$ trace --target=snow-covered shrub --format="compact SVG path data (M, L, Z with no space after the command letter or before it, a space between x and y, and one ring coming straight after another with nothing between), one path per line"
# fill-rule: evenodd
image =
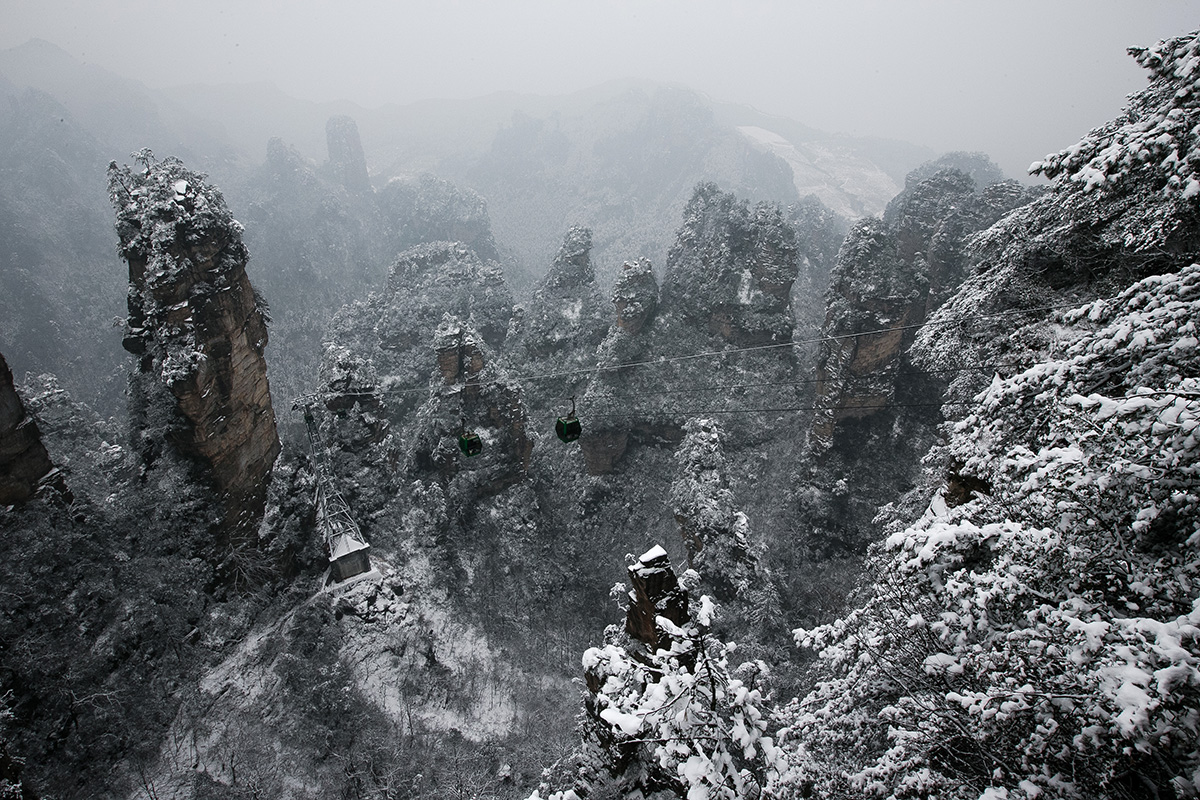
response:
M1151 86L1145 91L1135 94L1124 114L1113 121L1096 129L1075 145L1031 165L1030 172L1052 178L1060 176L1088 190L1116 190L1132 176L1144 173L1150 174L1165 194L1193 198L1200 194L1200 154L1197 124L1200 120L1200 31L1160 42L1151 48L1130 48L1129 52L1141 66L1151 73Z
M821 796L942 797L1195 797L1200 784L1200 435L1200 341L1200 265L1180 272L1146 278L1111 300L1094 302L1060 316L1061 353L1006 379L998 377L976 397L976 406L951 430L948 451L980 490L966 503L950 508L940 493L919 521L889 537L873 554L873 582L858 608L831 624L796 632L797 642L818 652L827 671L824 681L789 709L781 742Z
M605 646L587 649L582 660L589 693L583 725L582 784L573 789L548 793L546 800L575 800L597 780L612 779L620 797L640 798L659 792L689 800L758 798L771 791L785 772L785 759L767 732L769 714L760 685L768 670L761 661L748 661L735 668L729 662L737 646L714 638L710 629L718 608L708 596L701 596L696 609L688 610L686 593L677 582L661 547L654 547L629 568L636 588L628 593L631 606L627 635L610 625ZM659 609L646 644L635 632L636 604ZM693 570L684 577L690 586L700 579ZM543 800L539 792L528 800Z

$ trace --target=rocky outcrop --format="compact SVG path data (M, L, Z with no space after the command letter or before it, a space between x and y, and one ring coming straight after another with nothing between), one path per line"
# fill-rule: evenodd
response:
M366 300L346 306L334 317L329 339L372 362L382 389L397 388L403 391L388 395L389 412L395 421L412 412L423 398L412 390L425 386L438 370L436 354L429 346L431 332L438 328L445 314L461 319L476 331L489 348L499 348L505 343L513 313L513 301L497 264L483 261L469 246L458 242L434 242L405 250L392 265L386 287Z
M690 620L688 591L680 584L671 565L669 556L661 546L655 546L627 568L630 587L628 595L629 603L624 630L627 636L639 643L649 653L671 649L670 635L656 622L660 616L681 627ZM590 679L587 686L593 688Z
M684 222L668 255L662 294L663 307L693 326L718 335L725 341L742 347L789 340L792 333L791 289L797 275L797 250L793 231L775 205L763 203L753 207L710 183L699 185L684 211Z
M13 384L12 374L4 357L0 354L0 506L23 502L34 495L42 481L54 476L55 470L41 439L37 424L27 411Z
M620 399L613 396L630 390L631 369L611 369L618 365L639 361L645 358L652 339L650 327L654 321L659 302L659 288L649 260L643 259L624 263L614 288L612 300L617 316L608 334L596 351L596 363L601 369L588 387L589 407L600 412L616 412L620 406ZM628 421L602 416L590 416L588 435L579 440L586 468L590 475L603 475L611 471L624 455L628 446L631 432Z
M326 130L329 164L337 183L353 194L368 194L371 190L364 152L357 125L353 119L345 115L331 117L326 124Z
M110 195L116 211L120 255L128 262L130 283L124 347L139 358L137 372L131 377L131 410L143 460L150 466L161 452L162 441L195 467L223 500L222 531L232 541L244 540L255 531L263 512L272 465L280 449L266 371L267 320L265 303L257 296L245 272L249 254L241 239L242 229L229 212L220 192L173 157L157 163L144 151L137 171L111 163L109 170Z
M646 258L635 261L628 261L624 263L615 283L612 300L616 313L616 325L619 330L628 335L637 335L653 317L658 307L658 285L650 263Z
M912 181L890 206L882 219L863 219L847 234L831 277L817 371L816 415L809 440L815 453L823 453L836 444L838 425L884 413L906 391L909 400L925 395L931 410L936 411L936 400L929 400L927 390L940 382L922 383L922 376L904 375L907 368L903 355L926 317L965 279L967 264L965 246L968 235L987 227L1009 211L1031 200L1033 193L1012 182L1002 182L979 191L970 176L956 169L941 169L923 179ZM860 444L865 433L857 428L851 439ZM856 445L848 440L840 445L846 451Z
M401 176L390 179L377 193L377 202L386 227L384 233L388 250L393 255L420 244L432 241L452 241L464 243L483 261L500 261L500 256L492 232L486 201L476 192L461 188L427 173L414 176Z
M411 431L410 468L416 476L436 474L443 482L456 484L453 497L481 497L492 496L523 480L528 473L533 442L527 431L528 417L518 388L507 381L502 371L493 364L486 344L480 334L461 320L447 314L435 332L433 344L438 372L429 400L418 410ZM460 451L458 437L467 431L479 435L484 449L477 455L468 457Z
M604 337L609 325L608 310L597 285L595 271L591 262L592 232L587 227L573 227L566 234L557 256L526 309L523 319L521 344L530 360L542 360L563 355L566 350L571 355L585 354L589 357Z
M778 207L764 203L753 207L709 183L697 186L671 249L661 293L657 292L649 263L627 264L613 294L618 319L596 352L597 369L587 388L588 440L582 447L591 474L609 472L634 440L676 445L683 437L682 427L689 417L723 409L743 409L763 397L747 395L747 386L765 388L780 385L769 400L772 405L790 405L797 364L791 346L794 326L792 288L798 272L798 250L793 231ZM739 410L741 417L731 430L737 439L761 435L764 421ZM696 358L724 350L732 352L729 359ZM714 372L718 370L726 389L712 386ZM762 345L777 346L745 352Z

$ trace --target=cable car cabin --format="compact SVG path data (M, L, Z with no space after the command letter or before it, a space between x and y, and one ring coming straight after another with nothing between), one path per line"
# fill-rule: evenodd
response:
M579 419L573 415L566 417L558 417L555 428L558 438L562 441L566 443L574 442L580 438L582 430L581 423Z
M330 581L339 583L357 575L367 572L371 569L369 555L370 546L350 535L339 535L335 540L330 542Z
M481 453L483 448L483 444L479 435L473 432L468 432L461 434L458 438L459 448L465 456L472 457Z

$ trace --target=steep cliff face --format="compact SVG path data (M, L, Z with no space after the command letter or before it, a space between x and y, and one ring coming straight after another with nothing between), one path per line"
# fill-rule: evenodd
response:
M700 184L689 203L672 249L660 293L648 263L626 264L612 298L619 310L616 321L595 353L599 369L589 383L586 398L591 433L582 448L592 474L606 473L623 457L631 441L676 444L683 436L682 426L691 415L731 412L739 419L730 426L733 438L750 443L763 435L765 418L752 413L756 408L793 405L797 363L791 344L794 325L792 291L800 260L794 234L779 208L765 203L753 207L711 184ZM727 359L700 359L685 354L712 353L731 350ZM766 350L741 351L766 345Z
M1009 181L978 190L970 176L957 170L945 168L912 183L892 203L882 219L863 219L848 233L831 276L817 370L817 414L809 440L816 455L835 447L847 452L862 445L871 432L854 423L884 413L903 394L905 404L917 409L923 389L923 376L907 373L903 355L923 321L966 276L966 237L994 223L1000 216L1032 199L1032 193ZM838 426L846 428L839 440Z
M0 505L7 505L24 501L35 493L39 484L54 469L40 435L36 422L27 412L24 405L13 384L12 374L4 357L0 354Z
M631 336L637 335L653 318L657 309L659 292L658 285L649 261L645 259L635 261L628 261L624 263L614 286L612 301L615 309L617 329Z
M617 404L611 395L628 387L631 369L608 371L618 365L643 360L653 339L648 327L654 322L659 300L659 287L649 260L642 259L636 262L626 262L618 276L612 296L616 319L595 353L596 363L605 370L599 373L588 389L588 403L602 415L589 415L589 433L579 441L587 471L592 475L602 475L610 472L625 453L632 429L640 427L642 433L648 433L648 429L626 420L603 416L604 411L617 412Z
M839 250L849 228L849 223L814 196L807 196L786 209L786 220L795 231L799 260L797 279L793 285L792 298L799 339L813 339L823 323L825 315L824 297L829 285L830 274L836 263Z
M352 193L358 194L367 193L371 191L365 156L356 122L350 116L333 116L327 121L326 129L328 156L328 168L332 173L336 182Z
M684 210L684 221L668 254L662 297L664 310L679 317L689 325L718 335L725 341L742 347L789 340L792 332L791 289L797 275L797 253L794 234L777 207L765 203L752 208L731 193L721 192L714 184L701 184Z
M608 328L609 312L597 286L595 271L591 262L592 232L589 228L573 227L567 233L553 263L525 310L521 330L523 347L531 360L541 360L562 355L565 350L591 354L603 338Z
M502 370L498 369L481 336L462 321L447 315L434 333L433 345L439 369L431 395L415 416L409 453L410 467L417 476L435 473L449 486L446 493L451 496L485 497L497 494L525 478L528 472L533 443L527 431L527 414L518 388L507 381ZM459 449L458 436L471 432L480 437L483 452L468 458Z
M234 542L250 537L262 517L271 468L280 449L266 372L267 323L265 305L253 290L245 271L249 255L241 239L241 227L230 214L219 191L173 158L157 163L146 153L138 170L109 165L109 183L122 256L128 263L130 285L124 347L139 358L137 371L131 378L131 409L140 452L148 465L157 458L162 439L182 457L198 466L204 479L218 492L224 504L222 530Z

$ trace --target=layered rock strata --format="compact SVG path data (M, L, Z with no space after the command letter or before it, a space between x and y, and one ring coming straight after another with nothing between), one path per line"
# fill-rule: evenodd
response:
M220 192L173 157L157 163L146 151L139 158L143 166L137 170L109 164L110 195L116 211L120 254L129 265L128 315L123 345L138 358L137 372L131 377L131 410L143 460L150 465L161 452L160 436L180 455L199 468L199 473L223 499L222 530L231 540L251 536L262 517L271 470L280 449L266 371L267 309L247 278L248 251L242 242L242 227L232 217Z

